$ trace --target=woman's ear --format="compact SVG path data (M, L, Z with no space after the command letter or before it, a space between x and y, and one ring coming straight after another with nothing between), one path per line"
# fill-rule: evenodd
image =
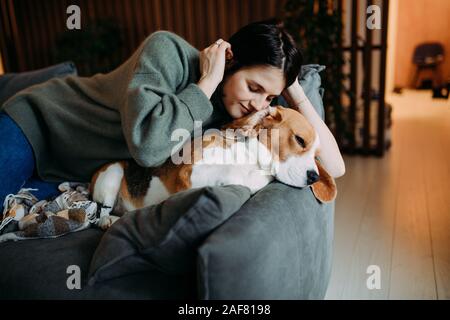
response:
M225 54L226 60L227 62L232 60L233 58L233 53L231 49L232 48L228 48L227 50L226 48L226 52Z
M318 168L319 172L319 180L311 185L312 190L316 198L322 203L326 203L334 201L337 195L337 189L336 184L334 178L330 176L320 163L320 162L316 160L316 164Z
M232 48L228 48L225 53L225 71L231 70L236 64L237 62L231 49Z
M236 64L237 63L235 59L234 58L230 58L232 59L226 60L225 67L225 72L226 72L232 69Z

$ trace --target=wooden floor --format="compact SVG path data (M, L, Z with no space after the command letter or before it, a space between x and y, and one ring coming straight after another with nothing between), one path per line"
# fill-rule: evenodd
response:
M450 299L450 100L431 100L431 92L406 91L401 95L394 95L386 99L393 105L392 147L383 159L345 156L346 175L336 180L338 189L335 217L335 234L333 268L327 299ZM367 278L371 275L366 273L368 265L378 265L381 271L381 289L369 290L366 285Z

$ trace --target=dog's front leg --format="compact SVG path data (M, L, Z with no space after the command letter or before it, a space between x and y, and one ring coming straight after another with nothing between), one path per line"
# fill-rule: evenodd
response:
M121 163L114 163L107 166L104 171L100 172L94 183L93 190L93 200L96 202L101 204L100 215L97 225L104 230L108 228L119 219L119 217L110 215L111 212L114 208L119 193L122 180L124 175L124 171Z
M113 223L117 221L120 217L116 216L110 215L111 210L112 212L112 207L103 205L101 209L100 216L97 225L98 226L104 230L108 229Z

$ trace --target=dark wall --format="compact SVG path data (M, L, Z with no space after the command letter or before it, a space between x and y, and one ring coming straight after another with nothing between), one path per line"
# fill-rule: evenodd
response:
M280 15L285 1L273 0L38 0L1 0L0 5L0 15L1 23L0 44L5 72L17 72L38 69L68 59L76 60L81 75L88 75L99 71L107 71L124 61L138 46L143 39L156 30L171 30L182 36L200 50L221 37L226 39L240 27L250 22ZM81 9L82 31L67 30L66 25L67 15L66 10L70 4L77 4Z

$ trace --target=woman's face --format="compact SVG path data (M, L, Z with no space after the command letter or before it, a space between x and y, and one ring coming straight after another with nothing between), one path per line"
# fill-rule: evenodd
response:
M240 118L256 110L257 111L268 107L272 99L281 94L284 88L285 82L283 71L279 68L268 66L253 66L243 68L225 78L223 86L223 103L228 113L235 119Z

